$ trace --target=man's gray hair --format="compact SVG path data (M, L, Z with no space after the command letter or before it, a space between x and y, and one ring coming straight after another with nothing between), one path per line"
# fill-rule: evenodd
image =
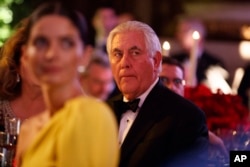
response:
M127 21L117 26L110 32L108 37L107 40L107 52L110 56L111 48L111 44L113 39L118 33L122 33L132 31L137 31L142 32L145 38L145 42L146 48L149 54L149 55L153 57L156 53L156 52L160 52L161 54L161 44L159 39L154 30L148 25L142 22L138 21Z

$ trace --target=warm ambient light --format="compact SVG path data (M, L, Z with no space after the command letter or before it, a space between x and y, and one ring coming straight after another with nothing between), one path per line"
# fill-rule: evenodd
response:
M241 41L239 45L239 51L240 55L243 59L250 60L250 41Z
M241 82L242 78L244 74L244 69L241 67L240 67L236 69L234 77L232 84L232 94L237 94L238 89Z
M168 50L170 50L170 45L168 41L165 41L163 44L163 49Z
M164 41L164 42L162 46L163 50L162 51L162 55L165 56L169 56L169 52L171 47L170 48L170 43L168 41Z
M206 72L206 76L207 80L203 83L208 86L213 93L215 93L219 90L225 94L231 94L232 92L231 88L226 81L226 78L227 80L229 74L228 73L227 71L219 66L211 66Z
M192 38L196 40L198 40L200 37L200 35L198 31L194 31L192 35Z
M192 34L192 47L190 51L190 58L189 60L190 64L188 68L190 68L186 71L188 71L188 73L186 77L187 85L192 87L196 86L197 83L196 76L197 60L199 48L199 43L200 35L198 31L194 31Z
M249 25L245 25L241 27L241 34L243 38L243 39L250 40L250 26Z

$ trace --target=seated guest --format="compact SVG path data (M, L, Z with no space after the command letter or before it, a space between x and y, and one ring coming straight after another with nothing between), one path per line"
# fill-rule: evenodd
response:
M26 37L25 32L27 28L27 19L23 19L15 28L14 33L8 39L4 44L1 50L0 55L0 118L0 131L9 132L10 130L6 123L9 118L19 118L23 121L31 117L44 111L45 107L44 101L42 95L41 88L38 82L31 74L32 73L26 60L22 48L26 42Z
M161 68L162 55L161 54L161 45L158 37L152 28L144 23L136 21L129 21L116 26L110 33L107 40L107 50L113 75L121 94L109 99L108 104L113 108L119 123L119 142L121 149L120 167L141 167L150 166L157 167L161 166L176 167L205 167L206 165L208 142L208 131L205 116L203 112L191 102L171 91L162 84L159 80L159 75Z
M160 79L165 86L174 92L182 96L184 96L184 87L185 83L184 76L184 69L180 62L177 61L177 60L170 57L163 57L162 60L162 69L159 75L160 77Z
M90 167L117 167L119 152L116 121L110 109L105 103L90 97L85 97L80 83L77 68L81 62L80 60L84 51L84 45L86 41L86 28L79 16L79 13L72 9L68 9L58 2L56 3L47 3L40 6L31 14L25 34L27 35L27 42L23 48L24 53L24 59L26 59L30 68L41 86L44 99L45 99L46 111L41 114L29 119L22 124L21 131L18 140L16 159L17 166L28 167L35 167L39 166L46 167Z
M115 9L111 4L107 3L104 4L100 3L100 4L95 11L92 20L92 25L94 29L94 51L102 54L103 55L107 56L106 53L106 41L109 33L118 23L118 17Z
M172 58L168 57L163 57L162 64L162 70L160 74L160 79L166 87L170 88L169 89L182 96L184 96L184 88L185 84L184 75L184 69L182 65L176 60ZM228 152L224 144L223 140L214 134L213 132L209 131L209 142L211 145L212 146L218 148L227 158L228 156Z
M185 79L187 83L187 86L195 86L207 80L206 73L209 68L216 66L225 69L225 66L223 62L218 57L218 56L211 54L205 47L206 33L206 29L204 25L201 20L196 19L192 18L180 18L180 20L178 20L176 32L176 38L181 47L181 48L180 52L174 54L171 56L180 61L185 69ZM193 50L194 44L193 36L192 36L194 31L197 31L199 34L199 39L197 39L196 51ZM195 61L191 61L191 56L194 56ZM195 67L194 74L191 74L193 70L190 69ZM190 83L193 79L194 84ZM191 77L196 77L194 78L189 78ZM191 63L195 62L195 64ZM193 54L191 53L196 52Z
M107 57L103 56L93 56L92 58L86 67L84 72L80 75L81 84L85 93L88 95L98 98L105 101L107 99L114 89L115 84L114 83L113 77L108 59Z

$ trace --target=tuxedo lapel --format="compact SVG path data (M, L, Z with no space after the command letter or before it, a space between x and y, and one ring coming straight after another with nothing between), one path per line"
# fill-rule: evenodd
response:
M123 99L123 95L121 94L118 95L112 98L107 101L106 101L108 105L112 108L117 120L118 125L119 125L121 117L122 112L120 111L119 106L117 102L117 101L121 101Z
M120 164L127 164L127 161L130 160L141 141L144 140L146 135L152 130L152 134L157 135L152 129L156 129L157 131L156 133L161 133L159 126L163 126L163 129L168 129L173 124L169 123L172 122L172 117L166 117L167 113L172 110L172 103L168 104L168 110L162 109L162 105L166 105L166 100L171 99L177 95L162 85L159 81L155 86L150 92L143 103L136 118L123 142L121 146L121 155ZM115 105L114 101L120 100L122 99L122 95L113 98L108 102L114 110L117 118L118 124L120 123L121 115L119 111L115 109ZM162 119L163 116L165 119L165 121L160 123L157 121ZM157 97L161 96L161 98ZM154 137L156 136L151 136Z
M147 109L148 110L141 109L140 112L135 120L125 139L121 147L122 151L122 157L127 157L127 154L129 154L144 136L151 127L153 126L154 122L153 118L151 117L150 116L150 112L153 110ZM141 113L144 112L143 114Z
M133 152L133 150L144 137L148 131L154 124L156 119L160 114L161 110L158 109L157 101L157 97L158 93L159 83L157 83L157 84L152 90L147 97L144 102L140 109L139 113L129 131L121 147L122 150L121 161L128 156L130 156L131 152ZM153 103L151 102L154 101Z

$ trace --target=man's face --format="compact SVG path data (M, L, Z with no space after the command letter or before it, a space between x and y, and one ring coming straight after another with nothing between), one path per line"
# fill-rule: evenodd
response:
M98 98L102 100L106 100L114 88L114 83L112 73L110 68L101 66L101 65L96 64L92 64L90 67L86 76L81 79L85 91L90 95Z
M145 92L155 80L157 77L158 68L160 64L161 60L161 56L156 54L153 58L148 52L145 42L143 33L136 31L127 31L129 32L120 33L116 34L113 39L111 45L111 51L109 57L113 74L118 87L125 97L130 100L135 98L139 96Z
M118 18L114 10L115 9L109 8L102 8L98 10L96 15L93 20L93 25L97 31L100 31L106 35L116 26L118 22Z
M176 33L177 38L181 45L182 48L183 46L183 49L189 52L190 52L193 45L193 41L192 34L194 30L193 29L190 24L183 22L185 23L180 23L178 26L177 31L177 35Z
M167 87L176 93L182 96L184 96L184 89L183 76L184 78L183 72L181 68L175 65L163 64L162 65L162 70L160 74L160 77L166 87Z

